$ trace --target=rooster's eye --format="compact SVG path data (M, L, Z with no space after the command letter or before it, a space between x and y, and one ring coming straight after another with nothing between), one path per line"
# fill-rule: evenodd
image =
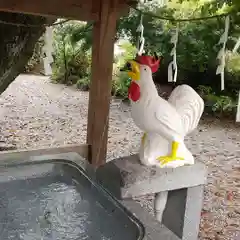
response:
M145 71L148 69L144 68Z

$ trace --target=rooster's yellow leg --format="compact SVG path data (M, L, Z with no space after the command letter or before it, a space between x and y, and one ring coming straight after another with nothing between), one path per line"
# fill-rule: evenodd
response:
M144 145L147 134L148 133L144 133L141 139L142 146L143 145Z
M158 161L160 161L161 165L164 165L170 162L177 160L184 160L184 158L182 157L177 156L178 146L179 148L179 143L175 141L173 141L172 144L172 150L170 155L166 156L162 156L157 158Z

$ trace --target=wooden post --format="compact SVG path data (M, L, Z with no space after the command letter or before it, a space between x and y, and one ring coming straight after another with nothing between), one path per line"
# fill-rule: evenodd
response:
M89 157L89 161L96 167L106 162L107 145L108 137L109 113L111 94L111 88L112 72L114 52L114 46L116 30L116 25L118 4L116 0L102 0L95 2L98 4L99 14L98 21L94 22L93 33L92 62L91 82L89 96L88 121L87 143L90 145Z

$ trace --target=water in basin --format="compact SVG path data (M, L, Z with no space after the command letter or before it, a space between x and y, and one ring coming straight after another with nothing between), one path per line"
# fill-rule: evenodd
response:
M92 239L105 240L129 240L140 239L140 227L133 219L88 181L86 177L76 170L72 171L71 167L56 163L44 165L48 171L42 173L38 165L22 166L23 173L32 173L27 176L20 176L21 167L15 168L11 168L11 171L5 171L0 182L0 239L4 240L86 240ZM8 172L8 177L5 176Z

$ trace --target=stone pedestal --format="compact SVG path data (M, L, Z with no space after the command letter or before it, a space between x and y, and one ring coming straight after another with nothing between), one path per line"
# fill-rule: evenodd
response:
M170 230L178 237L185 240L197 240L198 235L201 212L203 197L203 188L207 178L207 171L205 166L203 163L196 161L195 165L185 166L173 169L163 169L155 167L148 167L140 164L138 155L136 155L116 159L99 168L96 173L98 181L116 197L123 200L130 199L149 194L156 194L155 206L155 210L157 213L156 217L161 216L158 220Z

